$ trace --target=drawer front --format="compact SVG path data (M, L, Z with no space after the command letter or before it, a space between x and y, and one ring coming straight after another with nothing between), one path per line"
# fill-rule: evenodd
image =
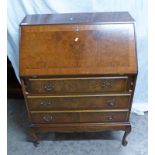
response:
M27 91L32 94L52 94L75 93L94 93L113 92L126 92L128 88L128 77L126 76L122 76L124 77L106 77L88 78L66 78L48 79L28 79L27 84Z
M75 110L96 109L111 109L116 108L114 109L121 108L129 108L130 106L130 94L118 94L113 95L96 95L92 96L86 95L81 96L76 95L64 96L52 96L54 97L42 96L39 97L35 96L30 96L27 98L28 104L29 109L32 110Z
M90 111L80 112L82 111L76 112L72 112L68 111L62 112L58 111L48 112L37 112L35 111L31 112L31 117L32 123L67 123L86 123L96 123L113 122L120 122L127 121L128 113L127 111L110 112L106 112L99 110L101 111Z

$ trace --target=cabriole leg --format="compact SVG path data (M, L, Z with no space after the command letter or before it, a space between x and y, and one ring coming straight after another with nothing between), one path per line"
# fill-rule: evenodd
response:
M31 137L35 147L36 146L38 145L40 140L34 128L30 128L29 131Z
M122 141L122 145L125 146L128 144L127 137L131 131L131 125L127 127L124 134Z

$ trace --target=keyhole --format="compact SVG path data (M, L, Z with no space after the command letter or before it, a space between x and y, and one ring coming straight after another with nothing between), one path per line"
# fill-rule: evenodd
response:
M73 40L76 42L80 39L77 37Z

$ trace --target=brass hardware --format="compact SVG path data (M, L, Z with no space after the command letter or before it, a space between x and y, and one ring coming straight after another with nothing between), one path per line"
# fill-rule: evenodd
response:
M111 88L112 86L112 81L106 80L104 81L102 86L105 88Z
M110 115L108 119L111 120L113 119Z
M44 84L44 90L47 91L52 91L54 87L51 82L48 82Z
M25 94L28 95L29 94L26 90Z
M132 92L132 90L129 90L129 92Z
M40 104L46 106L50 105L52 103L48 100L43 100L43 102L42 100Z
M50 115L45 115L44 117L43 115L43 120L47 122L49 122L53 120L53 117Z
M37 78L37 76L35 75L33 75L32 78Z
M131 86L133 86L133 82L131 82Z
M113 117L111 116L106 116L106 119L111 120L113 120Z
M107 104L110 106L116 106L116 100L114 98L112 99L107 100Z

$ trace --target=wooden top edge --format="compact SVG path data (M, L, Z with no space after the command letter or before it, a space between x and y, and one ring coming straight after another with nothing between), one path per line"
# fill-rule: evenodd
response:
M116 73L108 73L96 74L98 73L94 74L83 74L79 73L75 74L52 74L54 73L49 74L45 73L47 74L40 74L34 73L32 74L23 72L19 72L19 74L20 78L27 77L62 77L60 76L65 77L73 77L77 76L84 77L92 77L97 76L95 77L102 76L108 76L106 75L111 76L118 75L116 76L120 75L118 76L123 75L137 75L138 73L138 71L134 71L136 72L130 72Z
M94 93L92 94L88 93L90 94L83 94L79 93L81 94L73 94L69 95L67 94L63 94L59 95L61 94L47 95L41 95L43 96L34 94L30 94L26 97L29 99L37 99L46 98L44 97L49 98L75 98L90 97L104 97L102 96L107 97L115 97L113 96L118 97L130 97L131 95L131 93L121 93L123 94L119 93L119 94L114 93L110 94L106 93L102 94L104 93L100 94L101 93L95 94Z
M39 14L27 15L20 24L21 26L28 25L47 25L64 24L84 24L101 23L125 23L123 22L133 23L134 21L134 20L131 15L127 12L92 12L89 12L85 13L67 13L43 14Z
M40 113L69 113L82 112L80 113L84 112L84 113L88 112L92 113L97 112L127 112L130 110L125 108L123 109L109 109L111 110L107 109L105 109L101 110L103 109L95 110L73 110L75 111L71 110L55 110L41 111L30 111L31 114Z

